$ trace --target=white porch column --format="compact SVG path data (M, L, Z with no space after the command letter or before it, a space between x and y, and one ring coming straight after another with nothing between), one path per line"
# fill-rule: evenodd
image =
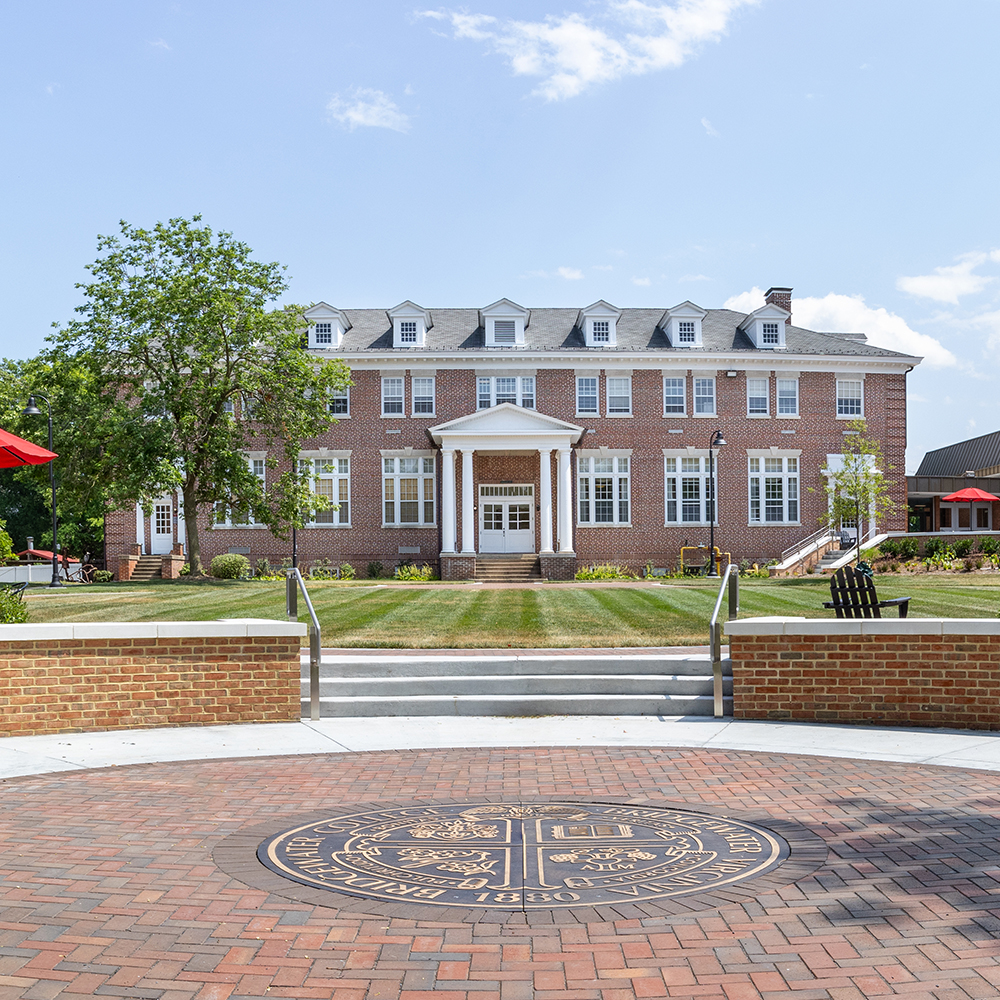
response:
M145 551L145 541L144 516L142 508L140 504L136 502L136 543L141 546L142 550Z
M177 501L178 519L177 535L175 541L183 545L186 543L186 526L184 516L183 495L181 489L176 490Z
M573 526L572 478L571 449L561 449L558 454L558 525L559 553L574 553Z
M551 449L539 449L540 465L540 531L541 553L553 553L553 511L551 481Z
M455 459L454 449L442 449L442 500L441 504L442 518L442 553L454 554L455 550L456 530L457 526L456 519Z
M462 453L462 486L463 490L462 509L462 554L474 554L475 548L475 534L474 530L475 522L474 504L473 449L463 448Z

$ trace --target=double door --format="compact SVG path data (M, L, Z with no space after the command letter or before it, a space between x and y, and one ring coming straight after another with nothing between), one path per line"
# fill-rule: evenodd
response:
M492 485L482 484L480 488L479 504L480 518L479 552L484 553L530 553L535 551L534 511L533 484L506 484Z

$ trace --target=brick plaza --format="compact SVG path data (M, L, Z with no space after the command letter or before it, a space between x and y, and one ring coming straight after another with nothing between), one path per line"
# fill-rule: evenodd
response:
M8 779L0 784L0 893L0 997L11 1000L83 996L212 1000L266 997L417 1000L630 1000L635 997L826 998L837 1000L898 995L943 1000L998 995L1000 944L1000 802L996 773L930 766L724 750L619 747L423 750L153 764ZM260 890L219 870L212 853L228 838L266 822L278 825L340 805L481 798L503 800L532 796L680 805L752 821L797 824L826 845L825 862L794 884L769 883L758 895L685 914L649 917L623 908L619 919L583 922L570 910L464 922L429 907L425 916L371 915L295 901L295 885L280 893Z

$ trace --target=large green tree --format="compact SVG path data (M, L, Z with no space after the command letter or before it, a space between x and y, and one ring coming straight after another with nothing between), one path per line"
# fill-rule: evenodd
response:
M287 288L282 266L253 260L250 248L227 232L214 232L196 216L144 229L121 222L119 235L99 237L99 258L88 268L92 280L79 285L85 295L77 317L50 336L51 347L37 361L32 380L38 392L48 387L73 410L74 419L59 448L64 483L79 495L94 490L106 508L140 503L147 507L158 496L179 486L183 497L188 552L193 574L202 572L199 514L220 505L243 512L281 535L311 507L323 506L298 473L295 461L301 442L325 432L333 422L327 403L330 391L349 385L349 371L341 361L315 358L304 347L301 309L273 305ZM266 488L247 461L249 451L268 452Z

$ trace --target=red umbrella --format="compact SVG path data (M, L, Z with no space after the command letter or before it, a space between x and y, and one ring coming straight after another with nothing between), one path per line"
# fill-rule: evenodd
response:
M998 501L1000 498L980 489L979 488L965 488L942 498L943 502L963 502L986 501Z
M0 468L17 467L25 465L34 465L46 463L59 456L53 452L0 429Z

